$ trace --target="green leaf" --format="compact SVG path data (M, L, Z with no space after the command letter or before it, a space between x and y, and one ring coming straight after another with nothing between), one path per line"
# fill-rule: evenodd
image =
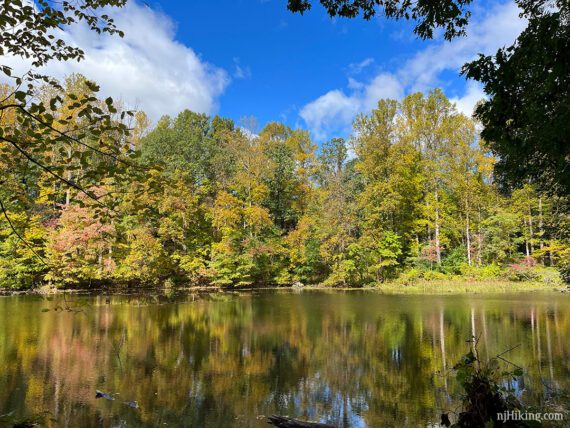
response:
M26 92L22 91L16 91L14 95L15 98L19 101L23 103L25 101L27 94Z
M94 92L98 92L100 89L100 88L96 83L89 81L85 81L85 84L88 88L89 89Z

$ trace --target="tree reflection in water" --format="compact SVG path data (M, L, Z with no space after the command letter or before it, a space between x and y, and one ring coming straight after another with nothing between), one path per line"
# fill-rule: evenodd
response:
M74 303L89 302L82 313L41 311L58 303L35 296L13 296L0 299L0 414L12 412L15 418L48 412L53 419L46 425L95 426L156 426L161 425L214 427L221 426L267 426L263 415L280 414L330 423L342 427L423 426L439 420L440 412L456 408L459 389L453 378L441 375L469 349L465 340L473 334L480 337L479 352L483 358L494 355L517 343L521 345L509 353L509 359L528 370L519 387L527 403L540 404L545 390L543 383L570 390L570 346L566 340L570 329L570 296L549 294L485 296L387 296L369 292L305 292L300 293L214 294L195 299L189 296L172 299L113 296L107 305L104 297L73 297ZM95 399L96 389L114 394L115 400ZM138 407L125 405L136 400Z

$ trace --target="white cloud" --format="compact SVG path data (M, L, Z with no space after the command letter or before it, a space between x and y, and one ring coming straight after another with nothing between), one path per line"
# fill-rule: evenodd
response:
M251 78L252 75L251 70L249 66L242 66L240 63L240 59L236 57L233 58L234 66L234 71L233 76L237 79L247 79Z
M369 57L357 63L353 63L349 64L348 69L349 74L357 74L361 73L364 69L368 67L374 63L374 59Z
M332 90L306 105L300 110L300 115L308 125L315 138L323 140L334 131L347 131L355 116L360 112L371 110L380 98L401 98L403 94L403 88L394 76L387 74L380 74L366 85L356 86L354 80L350 88L352 92L348 95L340 90Z
M230 82L227 71L206 62L189 47L175 40L175 28L170 18L132 0L123 8L109 10L118 28L125 32L125 37L103 35L99 36L82 25L71 27L63 36L69 44L81 47L85 52L85 59L80 62L61 62L53 61L43 68L42 72L60 79L71 73L80 73L99 84L103 95L121 99L131 107L142 108L154 121L164 114L176 115L179 111L188 108L197 112L211 113L216 111L219 97ZM29 69L28 63L19 58L2 58L2 63L11 66L18 72L23 73Z
M456 104L458 111L464 114L469 117L473 115L475 105L481 100L486 97L481 85L478 83L470 80L467 84L467 88L464 95L460 97L453 97L449 100Z
M346 128L347 126L359 111L360 100L357 94L347 96L342 90L332 90L304 106L300 111L300 115L308 126L316 139L325 139L330 132L342 128Z
M434 41L403 63L400 68L389 72L383 71L370 81L362 82L349 76L346 90L336 88L330 91L305 105L300 111L300 115L316 138L321 139L330 137L332 132L345 132L350 129L351 123L358 112L369 112L381 98L400 98L406 93L428 90L442 85L441 73L447 71L458 72L464 63L476 57L478 53L491 54L501 47L512 44L527 23L518 17L520 12L514 2L510 1L483 11L475 11L466 37L455 39L451 42L441 41ZM474 106L484 95L480 85L473 82L466 82L464 94L452 98L459 110L470 116Z
M475 58L479 53L490 54L494 53L497 49L513 42L523 29L526 22L519 18L520 11L514 2L509 2L492 7L484 16L474 16L469 28L467 37L458 38L450 42L444 42L433 44L415 55L412 59L408 61L399 73L411 87L411 91L419 91L429 89L437 82L439 73L446 70L458 71L464 63Z

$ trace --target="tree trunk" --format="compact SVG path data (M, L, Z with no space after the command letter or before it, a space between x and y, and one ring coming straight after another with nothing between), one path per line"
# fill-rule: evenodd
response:
M427 228L427 242L431 244L432 238L432 232L431 230L429 214L428 214ZM429 213L429 204L428 199L427 197L425 202L426 206L426 213Z
M65 203L65 207L69 207L70 203L70 197L71 199L70 191L71 191L70 187L67 187L66 192ZM71 174L72 173L69 173L67 179L69 181L72 179Z
M529 208L529 237L530 253L532 254L534 250L533 247L533 231L532 212L530 205Z
M436 189L435 194L435 200L436 204L435 209L435 241L436 247L437 263L441 265L441 260L440 237L440 233L439 216L439 212L438 193Z
M468 265L470 266L472 265L471 246L470 225L469 209L468 200L466 196L465 200L466 216L466 243L467 249Z
M544 246L544 238L543 219L542 198L540 195L538 200L539 218L539 244L540 250L542 250ZM546 264L544 255L542 252L541 257L541 262L544 266Z
M102 275L103 269L103 250L101 250L98 254L98 267L99 275Z
M477 249L477 265L480 266L482 265L482 252L483 238L483 234L481 228L481 208L479 205L478 212L478 225L477 230L478 228L477 241L478 242Z
M71 196L71 188L68 186L67 185L66 191L66 195L65 206L69 208ZM68 182L71 182L72 178L72 174L71 171L68 171L67 176L66 178ZM71 151L71 149L68 150L68 155L70 159L72 154Z
M416 232L416 237L417 253L417 257L419 258L421 254L420 245L419 235Z
M525 246L527 262L530 257L529 239L525 239ZM525 228L527 225L527 223L525 219L524 222Z

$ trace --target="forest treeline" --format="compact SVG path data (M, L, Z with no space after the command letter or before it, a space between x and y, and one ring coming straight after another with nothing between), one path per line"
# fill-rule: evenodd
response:
M45 86L36 97L59 102L44 102L49 124L41 132L74 134L72 142L42 149L44 163L15 161L27 153L16 146L0 140L0 158L2 215L0 219L0 286L29 287L45 283L73 286L105 284L162 284L242 286L255 285L322 284L332 286L361 286L398 278L403 283L420 279L441 279L458 275L472 278L543 279L554 280L552 266L567 272L569 249L568 197L539 193L531 183L521 183L518 189L498 189L493 177L494 158L479 138L477 123L459 112L440 90L412 94L401 100L380 100L372 113L358 115L349 138L334 138L317 146L307 131L272 122L259 130L219 117L184 111L174 118L163 116L152 130L145 115L139 111L129 123L108 101L95 99L91 85L81 76L72 74L60 88ZM76 105L86 102L132 129L129 135L105 136L109 151L90 146L90 135L82 135L82 118ZM38 140L35 129L4 108L0 120L2 128ZM2 106L11 103L10 97L2 96ZM15 93L9 87L2 88L4 94ZM62 165L57 170L41 165Z

